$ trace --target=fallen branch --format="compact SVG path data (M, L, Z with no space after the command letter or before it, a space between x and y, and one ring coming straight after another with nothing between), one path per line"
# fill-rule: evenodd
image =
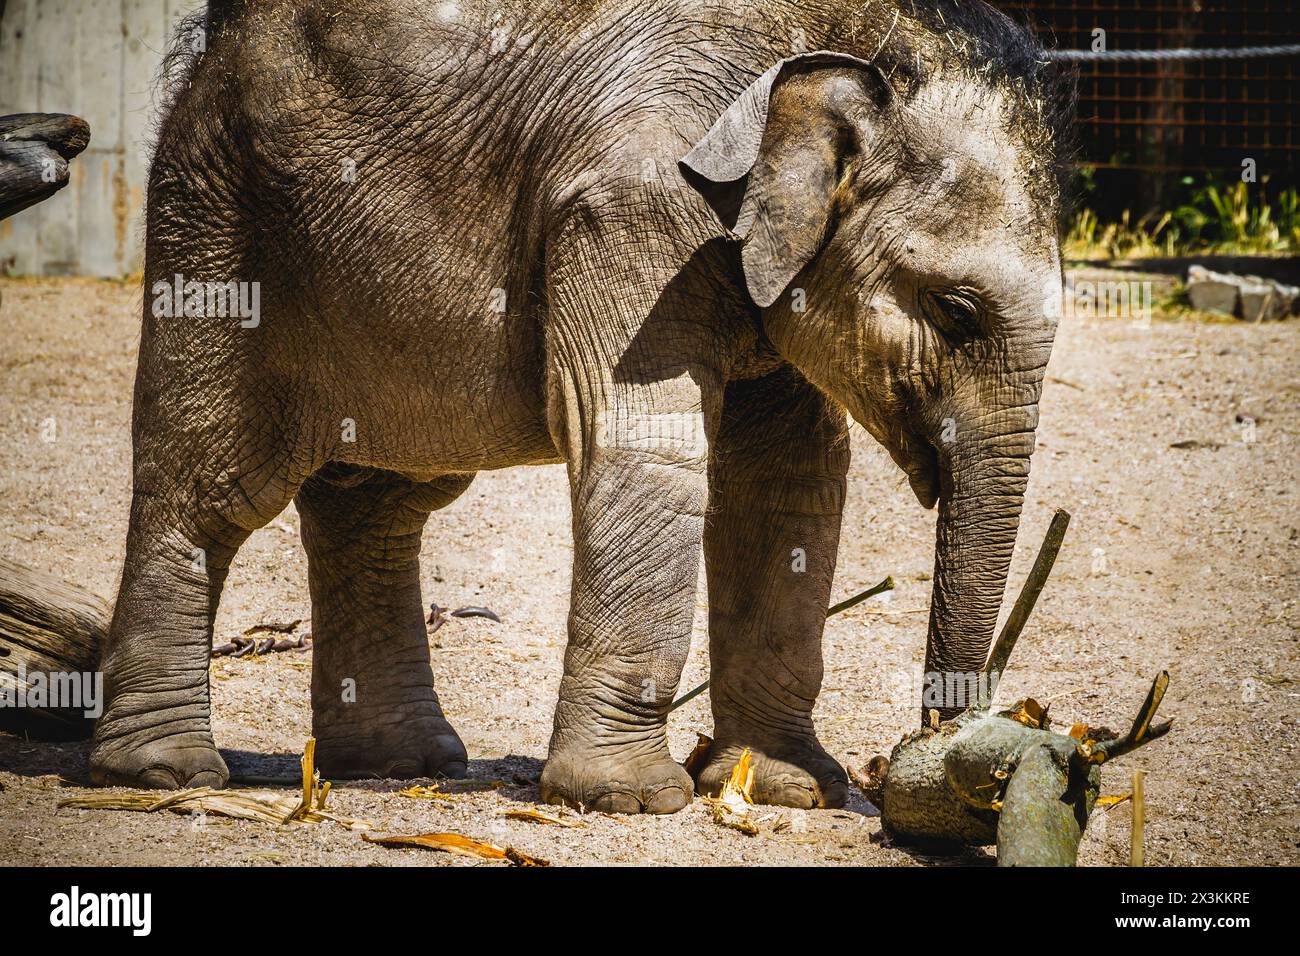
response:
M1083 739L1051 732L1040 706L1025 700L1011 710L993 714L969 710L953 720L910 734L897 746L886 764L879 756L868 775L855 775L855 781L881 810L883 827L897 841L941 847L998 845L998 865L1073 865L1087 820L1098 800L1101 762L1117 751L1096 738L1107 736L1107 731L1083 729ZM1161 736L1146 733L1121 751L1127 753ZM1169 677L1163 672L1155 681L1166 685ZM1043 714L1041 724L1026 715Z

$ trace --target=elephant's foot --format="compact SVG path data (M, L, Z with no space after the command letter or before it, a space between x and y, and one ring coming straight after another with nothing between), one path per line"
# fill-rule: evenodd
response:
M692 800L692 780L663 745L658 749L619 752L596 748L554 751L548 759L540 779L541 798L547 803L610 813L639 813L668 814L680 810Z
M316 741L315 759L322 776L340 779L406 779L418 777L438 777L463 778L467 772L467 753L461 739L442 715L428 713L427 708L424 713L402 718L387 713L382 723L367 724L363 715L350 716L345 720L327 718L319 715L314 718L313 731Z
M746 748L751 751L754 776L753 798L756 803L805 809L830 809L842 807L847 799L847 775L842 766L827 754L815 737L810 736L763 744L721 739L712 744L705 762L696 774L696 791L702 795L718 796Z
M208 731L189 731L158 737L155 729L148 739L141 739L139 734L112 735L113 727L106 714L98 726L89 760L92 780L98 785L168 790L202 787L225 788L229 778L229 772Z

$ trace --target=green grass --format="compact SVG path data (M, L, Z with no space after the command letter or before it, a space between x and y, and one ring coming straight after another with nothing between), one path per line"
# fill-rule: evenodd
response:
M1065 237L1064 252L1067 259L1111 259L1208 254L1235 255L1300 255L1300 195L1294 187L1283 190L1270 203L1263 184L1252 186L1241 181L1225 184L1208 178L1202 185L1192 187L1188 201L1169 211L1149 213L1135 219L1127 209L1118 221L1102 222L1092 208L1085 207L1075 214Z

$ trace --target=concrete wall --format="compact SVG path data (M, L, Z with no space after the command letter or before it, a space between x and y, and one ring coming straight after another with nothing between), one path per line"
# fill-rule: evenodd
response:
M0 115L24 112L59 112L77 114L90 123L90 146L71 163L70 183L55 196L0 223L0 274L121 276L141 269L142 215L153 110L155 73L177 19L204 3L200 0L0 0Z

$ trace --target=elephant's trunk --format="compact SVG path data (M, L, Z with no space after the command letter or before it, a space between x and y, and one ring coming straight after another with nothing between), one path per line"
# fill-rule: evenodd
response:
M951 718L993 691L982 674L998 618L1019 523L1028 475L1037 415L1036 404L1011 413L1026 427L976 437L945 456L938 510L933 594L927 640L922 718L927 721L929 709L937 709L943 719Z

